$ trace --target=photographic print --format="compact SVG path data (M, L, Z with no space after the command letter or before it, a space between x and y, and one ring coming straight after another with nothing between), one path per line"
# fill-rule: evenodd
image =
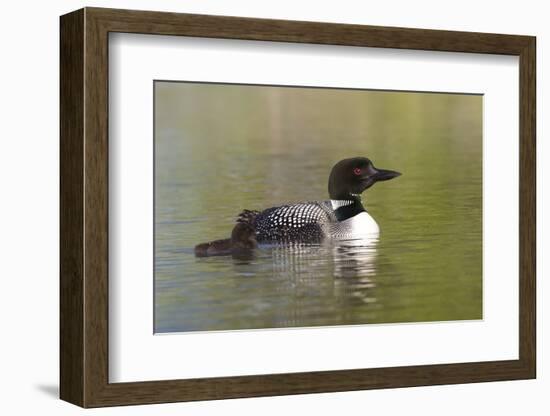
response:
M482 319L482 95L469 94L189 82L160 80L154 82L154 311L155 333L283 328L473 320Z
M532 36L145 11L86 7L60 17L60 170L59 398L84 408L515 380L536 379L536 38Z

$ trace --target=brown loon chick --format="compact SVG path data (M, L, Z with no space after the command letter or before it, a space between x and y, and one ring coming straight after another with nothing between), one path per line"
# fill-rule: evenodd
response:
M198 257L202 257L243 254L257 247L256 235L254 229L250 224L242 223L237 223L233 229L230 239L222 239L200 244L195 247L195 255Z

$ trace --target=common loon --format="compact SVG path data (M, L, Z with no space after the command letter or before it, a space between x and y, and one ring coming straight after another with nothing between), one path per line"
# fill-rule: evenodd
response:
M342 160L335 164L331 171L328 183L330 201L316 201L285 205L269 208L262 211L246 210L240 213L230 239L218 240L197 245L194 253L199 257L233 254L255 248L258 243L318 243L324 240L346 240L379 235L379 228L376 222L366 211L361 202L361 193L379 181L385 181L401 175L399 172L375 168L371 161L364 157L356 157Z

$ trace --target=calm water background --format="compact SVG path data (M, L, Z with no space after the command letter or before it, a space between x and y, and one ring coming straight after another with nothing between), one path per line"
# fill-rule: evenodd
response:
M457 320L482 318L482 96L462 95L340 90L155 82L155 332L190 331ZM377 167L398 170L404 174L395 180L377 184L363 194L364 205L382 229L378 243L346 244L294 248L264 247L257 250L253 259L234 259L230 257L194 258L193 247L198 243L229 236L236 215L243 209L260 209L292 202L327 199L327 181L331 166L341 158L367 155Z

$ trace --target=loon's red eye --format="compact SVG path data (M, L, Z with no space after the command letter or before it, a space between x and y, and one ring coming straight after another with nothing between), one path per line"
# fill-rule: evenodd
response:
M362 171L361 170L360 168L355 168L354 167L353 172L356 175L360 175Z

